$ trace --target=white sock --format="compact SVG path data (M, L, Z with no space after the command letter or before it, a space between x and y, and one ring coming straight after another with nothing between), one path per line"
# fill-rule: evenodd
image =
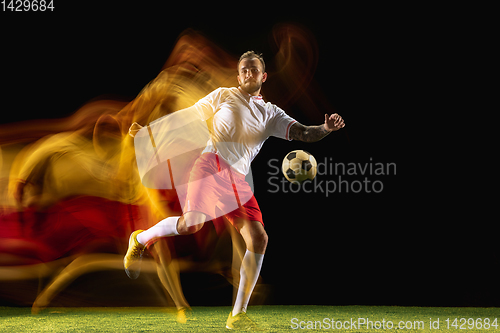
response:
M137 235L137 240L140 244L144 245L156 238L174 236L179 234L177 230L177 222L180 216L176 216L172 217L169 217L159 222L155 225L148 229L142 232Z
M264 254L258 254L247 250L243 258L240 271L240 280L237 295L234 306L232 311L232 315L234 316L241 312L246 312L247 307L252 293L257 281L261 270Z

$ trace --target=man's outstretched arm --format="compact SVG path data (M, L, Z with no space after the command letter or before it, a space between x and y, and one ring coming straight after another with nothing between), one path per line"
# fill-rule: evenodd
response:
M306 142L315 142L320 140L332 132L343 128L345 124L341 116L335 113L329 116L325 113L325 120L324 124L319 125L315 126L306 126L298 122L293 124L290 129L290 139Z

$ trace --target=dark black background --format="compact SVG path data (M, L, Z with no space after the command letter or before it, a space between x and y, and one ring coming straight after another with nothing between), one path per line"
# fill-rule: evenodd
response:
M437 65L428 58L438 58L445 34L433 15L416 11L412 8L383 8L374 6L345 9L326 4L312 9L269 7L263 3L239 6L212 6L198 9L197 5L97 4L56 1L54 12L36 13L2 13L1 25L3 33L1 58L2 76L2 123L69 116L91 98L107 94L130 100L158 74L181 33L188 27L198 31L236 57L251 48L261 52L267 57L273 57L270 38L273 27L280 23L292 23L306 28L315 36L319 51L319 60L315 80L329 100L330 108L327 112L337 112L345 118L346 128L313 145L270 138L252 165L256 196L261 207L270 241L262 272L263 280L274 288L272 302L289 304L390 304L413 305L500 305L500 295L493 277L499 260L490 232L473 216L460 214L462 207L454 201L456 193L445 185L449 177L440 160L426 150L435 133L413 125L422 119L420 112L434 71L428 67ZM270 193L275 188L267 182L273 169L267 163L273 159L281 160L290 150L303 149L311 152L320 163L326 158L333 163L396 163L397 173L384 176L367 175L370 181L381 180L384 186L382 193L334 193L326 197L325 193ZM322 116L307 116L307 111L291 108L298 121L309 125L322 123ZM336 175L326 175L316 181L338 180ZM349 179L363 181L365 176L356 176ZM459 196L469 194L463 189Z

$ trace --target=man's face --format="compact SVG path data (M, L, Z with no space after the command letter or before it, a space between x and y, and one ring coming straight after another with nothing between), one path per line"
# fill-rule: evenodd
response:
M259 95L261 87L263 82L265 82L267 78L267 73L263 73L262 65L259 59L255 58L246 58L241 61L239 65L238 72L238 81L241 89L249 94L254 95Z

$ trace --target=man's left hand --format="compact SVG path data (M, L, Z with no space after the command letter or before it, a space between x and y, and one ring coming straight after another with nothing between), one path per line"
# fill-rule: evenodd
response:
M326 130L331 131L336 131L344 127L346 125L345 124L341 116L336 113L335 113L329 116L325 113L325 121L324 125Z

